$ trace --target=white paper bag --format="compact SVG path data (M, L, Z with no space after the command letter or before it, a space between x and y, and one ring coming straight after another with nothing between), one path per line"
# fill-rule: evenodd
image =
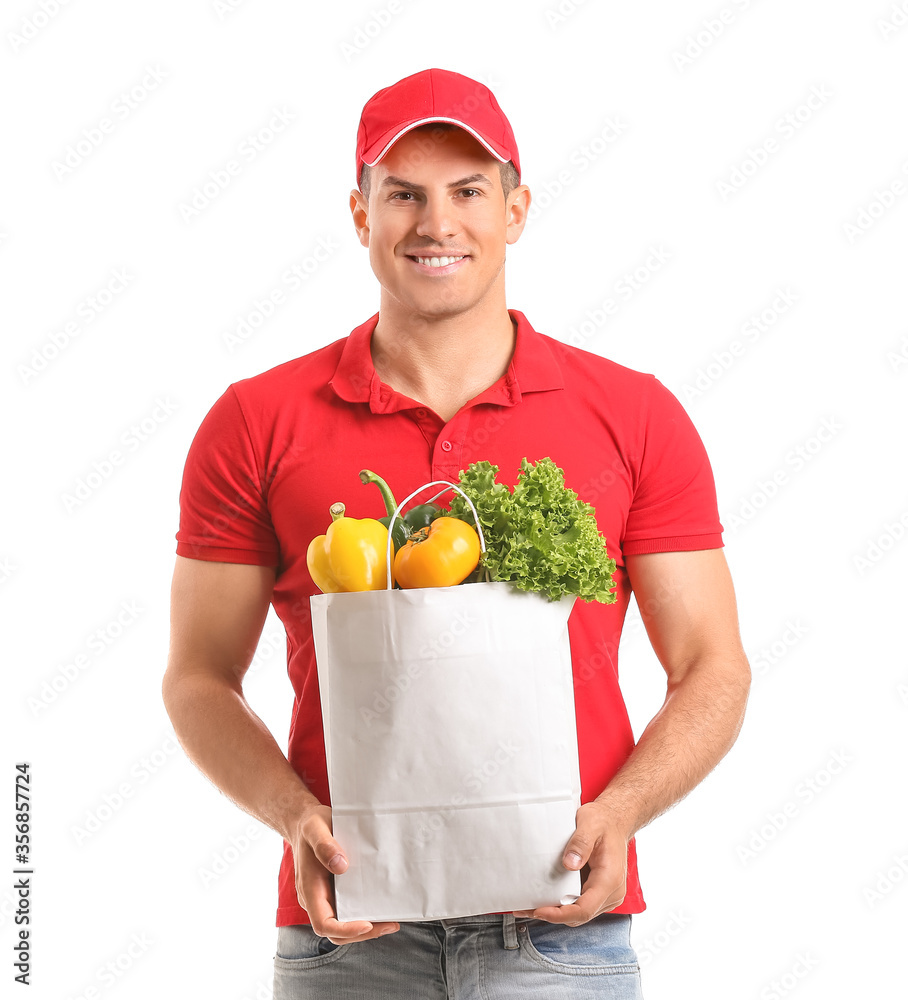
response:
M555 602L494 581L433 588L314 595L310 600L324 730L334 835L349 857L349 870L334 879L338 920L414 920L446 918L572 902L580 892L580 874L564 869L561 860L581 799L571 662L567 623L574 597Z

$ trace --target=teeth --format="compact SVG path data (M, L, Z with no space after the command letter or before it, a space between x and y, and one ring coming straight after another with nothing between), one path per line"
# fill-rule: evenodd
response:
M463 259L463 256L448 256L444 257L416 257L417 261L421 264L433 267L443 267Z

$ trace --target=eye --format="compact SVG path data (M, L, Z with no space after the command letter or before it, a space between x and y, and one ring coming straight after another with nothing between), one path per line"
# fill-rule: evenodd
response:
M391 200L407 200L413 198L413 193L408 191L400 191L392 194L391 196Z
M469 188L461 190L461 194L469 194L478 196L482 193L476 189Z

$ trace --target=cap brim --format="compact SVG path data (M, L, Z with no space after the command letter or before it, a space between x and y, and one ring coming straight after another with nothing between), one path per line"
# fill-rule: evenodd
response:
M363 153L363 163L368 166L375 166L401 137L410 131L422 125L438 122L451 123L471 134L489 153L502 163L509 162L510 156L498 150L483 136L470 126L460 120L444 117L431 117L424 119L419 119L382 136L367 149Z

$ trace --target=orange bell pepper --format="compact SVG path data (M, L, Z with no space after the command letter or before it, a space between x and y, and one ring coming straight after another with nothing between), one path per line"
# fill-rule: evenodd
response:
M414 532L403 546L398 549L393 565L393 577L402 589L452 586L462 583L478 565L481 553L479 539L475 528L458 518L443 516L435 519L429 525Z

